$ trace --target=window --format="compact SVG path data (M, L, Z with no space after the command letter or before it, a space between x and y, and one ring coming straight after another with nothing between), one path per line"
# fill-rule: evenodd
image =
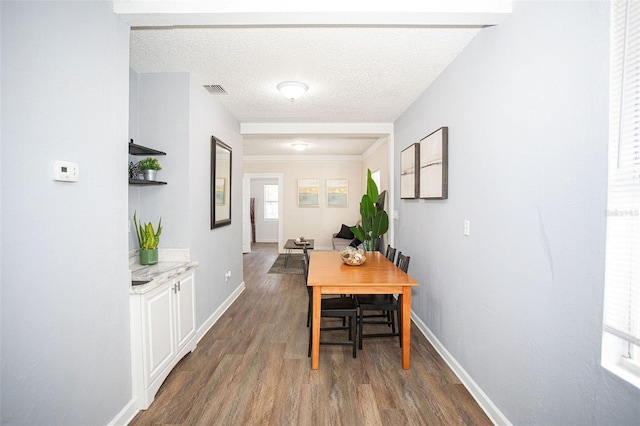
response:
M640 60L640 1L612 1L611 18L611 86L609 152L609 168L604 318L601 365L640 388L640 133L640 70L637 65Z
M264 184L264 220L279 220L278 212L279 208L278 207L278 185L268 184Z
M372 172L372 178L373 180L376 184L380 193L382 191L381 189L380 174L380 170L375 170L377 171Z

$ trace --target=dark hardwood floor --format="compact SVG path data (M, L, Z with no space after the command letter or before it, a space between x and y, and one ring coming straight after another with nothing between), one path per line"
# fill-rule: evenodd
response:
M397 338L365 339L363 350L353 360L348 346L321 346L319 370L313 371L307 356L308 330L306 326L307 296L302 275L266 274L277 255L277 244L254 244L252 254L244 254L244 274L246 289L198 344L196 350L182 359L165 381L148 410L139 412L130 425L430 425L491 425L490 421L450 369L419 331L413 325L411 339L411 369L406 371L401 368L401 352Z

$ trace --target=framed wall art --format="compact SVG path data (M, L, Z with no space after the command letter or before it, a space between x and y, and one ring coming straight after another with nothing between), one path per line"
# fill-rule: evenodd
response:
M348 207L348 179L327 179L326 181L327 203L327 207Z
M401 166L400 189L400 199L414 199L419 197L419 184L420 186L419 174L420 144L415 143L401 151Z
M211 143L211 229L231 224L231 182L232 148L216 138L212 135Z
M419 170L420 178L420 199L448 199L448 127L442 127L421 140L420 157L420 166Z
M298 207L319 207L319 179L298 179L298 187L297 191L298 195Z

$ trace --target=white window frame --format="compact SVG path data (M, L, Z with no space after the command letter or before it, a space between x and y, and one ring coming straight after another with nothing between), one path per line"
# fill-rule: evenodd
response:
M279 190L277 184L264 184L263 191L264 196L263 207L263 215L264 221L279 221L279 205L278 207L279 202L278 198ZM268 199L267 191L267 187L275 187L275 193L276 199L272 200ZM270 210L266 207L269 205L275 205L275 209L276 217L267 217L267 212Z
M602 366L640 389L640 138L637 131L640 126L640 72L634 65L640 61L640 2L626 0L613 0L611 4L611 34L609 168L604 313L602 347Z

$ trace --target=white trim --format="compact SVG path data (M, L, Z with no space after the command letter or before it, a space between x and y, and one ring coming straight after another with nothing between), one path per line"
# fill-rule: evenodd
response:
M279 200L284 200L284 173L243 173L243 179L277 179L279 188ZM278 239L279 253L283 253L284 251L283 247L284 243L284 222L282 218L284 217L284 203L279 201L278 206L278 212L279 216L278 223Z
M118 414L108 424L108 426L125 426L129 424L137 414L140 411L137 407L136 397L132 397L132 398Z
M347 135L370 136L378 136L383 137L393 132L393 123L240 123L240 133L243 135L304 135L308 134L319 135Z
M448 351L420 318L419 318L412 309L412 319L419 330L431 344L452 370L479 405L495 425L500 425L511 426L512 424L464 369Z
M358 155L256 155L254 156L248 155L243 157L243 163L274 162L291 162L295 163L308 162L327 162L350 161L362 162L362 156Z
M240 295L245 289L245 285L244 280L231 294L213 313L198 329L196 333L196 342L199 342L210 329L219 319L224 313L233 303Z
M387 143L389 139L389 135L388 135L381 137L369 147L366 151L362 153L362 159L366 159L374 155L377 150L386 143Z

